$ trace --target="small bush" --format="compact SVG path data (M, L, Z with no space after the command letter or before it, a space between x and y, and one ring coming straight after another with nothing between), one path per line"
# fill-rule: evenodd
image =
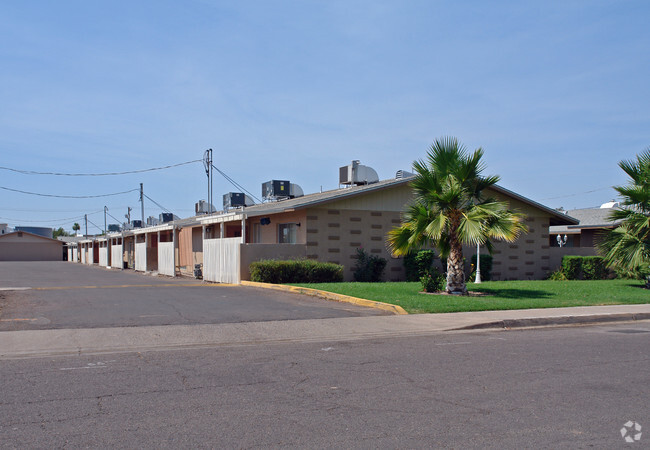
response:
M566 281L568 280L566 276L562 270L561 269L553 272L548 275L547 279L553 281Z
M441 273L434 269L433 269L421 277L420 280L424 292L439 292L443 290L445 285L445 277Z
M355 281L362 282L376 282L380 281L387 262L384 258L373 255L368 255L363 248L357 248L357 253L356 257L357 261L355 266L354 277Z
M488 254L480 254L480 258L481 280L483 281L487 281L491 280L491 273L493 265L493 259L492 255ZM471 263L473 267L476 267L476 255L474 254L471 258ZM470 277L475 280L475 270Z
M249 267L251 277L251 281L276 284L289 283L308 283L339 282L343 281L343 266L332 263L320 262L313 260L303 259L305 260L264 260L251 263Z
M420 250L420 251L408 253L404 258L404 264L406 275L406 281L419 281L421 277L425 275L431 271L433 263L435 260L435 252L432 250Z
M588 256L582 258L582 278L586 280L601 280L607 278L607 269L603 258L599 256Z
M568 280L576 280L580 279L582 272L582 263L583 257L579 256L565 256L562 258L561 269Z

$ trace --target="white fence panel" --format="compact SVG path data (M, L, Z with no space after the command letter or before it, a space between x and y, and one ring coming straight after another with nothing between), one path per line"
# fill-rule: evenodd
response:
M99 265L103 267L107 267L108 265L108 248L103 246L99 248Z
M135 247L135 270L145 272L147 265L146 242L136 242Z
M158 273L161 274L171 276L175 276L175 269L174 246L174 242L158 242Z
M203 278L208 281L237 284L240 284L240 254L241 238L226 238L222 239L203 239Z
M75 247L71 250L73 250L73 260L74 262L78 262L78 249L79 248Z
M81 262L82 264L86 264L87 256L87 249L82 247L81 250Z
M123 257L122 244L113 244L111 247L111 267L116 268L123 269Z
M94 246L93 248L92 246L88 248L88 251L86 259L86 264L91 265L94 263Z
M68 262L72 262L73 260L73 251L72 247L69 247L67 250L67 258Z

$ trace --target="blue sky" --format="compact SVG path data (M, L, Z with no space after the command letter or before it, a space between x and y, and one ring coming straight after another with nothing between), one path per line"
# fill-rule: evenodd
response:
M488 174L500 174L502 186L549 206L570 208L596 206L616 196L610 186L627 182L617 163L635 156L650 145L650 57L650 4L646 1L471 2L443 1L164 1L146 2L33 1L0 3L0 148L1 166L25 170L86 173L136 170L201 159L204 149L213 148L215 165L259 197L262 181L287 178L308 193L338 187L338 168L356 159L374 168L384 180L423 156L437 137L454 135L470 149L483 147ZM207 178L200 162L169 170L116 177L65 177L26 175L0 169L0 187L58 195L96 195L136 189L144 182L144 193L181 217L192 215L194 202L207 196ZM67 229L85 213L102 229L104 205L120 220L130 205L139 217L138 193L95 199L54 199L0 190L0 221L13 225L62 226ZM218 174L214 180L214 202L221 207L221 194L237 190ZM146 216L160 214L160 208L145 200Z

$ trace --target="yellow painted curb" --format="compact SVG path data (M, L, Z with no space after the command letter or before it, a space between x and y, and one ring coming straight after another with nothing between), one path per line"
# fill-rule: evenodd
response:
M303 294L335 301L349 303L357 305L379 309L390 312L397 315L406 315L408 314L401 306L380 302L364 299L308 288L293 286L254 282L250 281L242 280L240 285L271 289L288 292Z

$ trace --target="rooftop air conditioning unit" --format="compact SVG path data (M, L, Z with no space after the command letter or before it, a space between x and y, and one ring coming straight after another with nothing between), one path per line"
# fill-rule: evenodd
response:
M159 214L159 222L161 223L165 223L173 221L178 219L179 218L172 213L166 212Z
M120 226L119 224L109 224L108 227L108 232L119 232L121 231Z
M159 225L159 220L156 218L152 216L149 216L146 221L147 225L150 226L154 226Z
M140 220L132 220L132 224L133 228L142 228L143 226L142 221Z
M283 180L272 180L262 184L262 198L269 200L276 200L284 198L290 198L291 194L291 185L289 181Z
M196 215L203 214L208 214L211 212L216 212L216 210L213 205L211 205L207 202L204 200L199 200L195 205L195 213Z
M346 185L363 185L377 183L379 180L378 176L375 170L367 166L361 165L359 160L354 160L348 165L339 168L339 184Z
M253 200L248 196L243 193L237 192L230 192L223 195L223 205L224 209L251 206L255 204Z

